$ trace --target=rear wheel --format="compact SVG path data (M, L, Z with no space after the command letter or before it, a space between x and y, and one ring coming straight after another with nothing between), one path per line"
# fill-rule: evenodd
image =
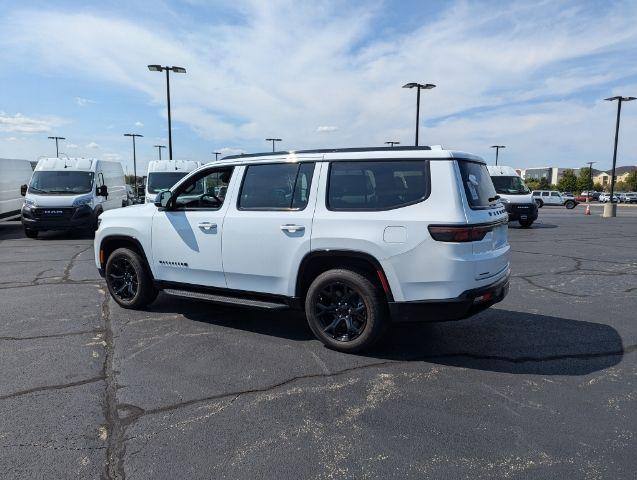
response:
M309 325L316 337L329 347L342 352L358 352L369 348L377 341L385 330L388 323L387 309L384 297L377 286L364 276L356 272L342 269L335 269L324 272L315 279L308 290L305 301L305 310Z
M106 263L105 276L108 288L111 295L120 306L131 309L138 309L146 306L154 301L159 291L154 287L151 276L145 267L141 256L135 251L125 248L119 248L110 255Z
M33 229L28 228L24 228L24 232L26 237L30 238L34 238L33 239L38 237L38 231Z
M567 200L564 205L567 209L571 209L575 208L576 204L573 200Z

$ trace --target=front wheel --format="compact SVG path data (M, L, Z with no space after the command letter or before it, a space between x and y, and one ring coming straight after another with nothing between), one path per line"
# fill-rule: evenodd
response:
M520 224L522 228L530 228L534 221L532 220L520 220L519 223Z
M135 251L125 248L119 248L110 255L106 263L105 276L108 288L111 295L118 304L124 308L133 309L139 309L144 307L153 302L158 293L153 284L152 278L145 267L141 256Z
M565 206L567 209L571 209L575 208L576 204L574 201L570 200L569 200L565 202Z
M24 228L24 233L26 237L34 239L38 237L38 231L33 229L28 228Z
M368 278L354 271L342 269L335 269L324 272L313 281L307 293L305 301L305 311L309 325L316 337L329 348L348 353L358 352L369 348L380 338L388 323L387 309L383 294Z

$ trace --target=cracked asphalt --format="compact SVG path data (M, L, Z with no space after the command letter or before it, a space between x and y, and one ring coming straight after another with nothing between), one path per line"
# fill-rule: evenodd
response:
M0 470L2 478L202 479L307 478L325 479L450 478L633 478L637 469L637 346L637 209L621 209L616 220L582 215L582 210L542 209L534 229L509 228L512 257L512 287L505 301L473 318L457 322L396 327L382 344L367 355L347 355L330 351L315 340L300 314L251 311L162 296L146 311L125 311L111 301L94 267L91 238L51 232L36 240L25 239L18 224L0 224Z

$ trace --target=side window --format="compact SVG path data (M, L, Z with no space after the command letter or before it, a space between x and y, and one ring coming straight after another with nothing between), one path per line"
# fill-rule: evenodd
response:
M239 197L238 208L245 210L302 210L307 205L315 163L291 164L282 163L276 164L254 165L247 167Z
M559 197L559 193L557 192L551 192L551 196L558 197Z
M217 210L223 205L225 198L229 182L233 171L233 167L224 168L205 171L189 179L180 186L173 200L173 209L179 210L194 209Z
M369 161L333 162L330 167L329 184L327 199L327 207L332 210L386 210L416 203L423 200L428 196L430 191L428 162L423 160L409 160L407 161Z
M542 194L542 196L549 196L549 193L551 192L543 191Z

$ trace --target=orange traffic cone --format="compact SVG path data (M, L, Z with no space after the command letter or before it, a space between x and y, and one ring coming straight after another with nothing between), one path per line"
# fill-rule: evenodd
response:
M590 205L588 204L587 203L585 211L585 215L591 215L590 209Z

